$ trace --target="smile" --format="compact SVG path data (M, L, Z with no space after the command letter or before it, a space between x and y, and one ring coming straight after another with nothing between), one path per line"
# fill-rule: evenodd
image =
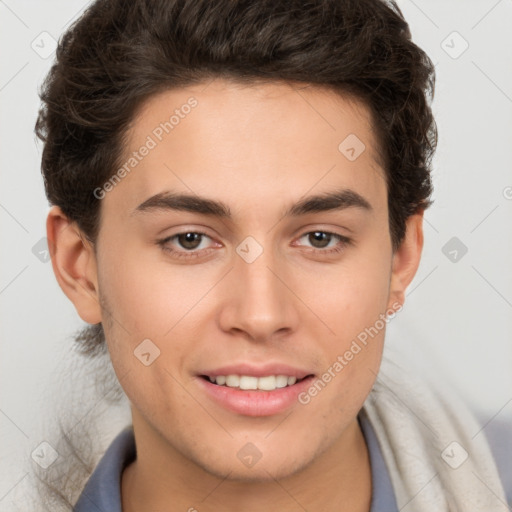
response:
M301 378L282 374L257 376L232 374L224 375L208 376L203 374L196 380L205 395L217 405L224 409L240 415L256 417L269 416L284 413L298 403L298 395L306 390L315 378L313 374L306 375Z

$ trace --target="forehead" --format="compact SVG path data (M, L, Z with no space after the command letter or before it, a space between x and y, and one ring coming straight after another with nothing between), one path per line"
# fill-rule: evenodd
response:
M135 207L146 198L166 190L185 192L208 196L214 195L225 202L239 201L239 206L247 206L247 200L268 198L271 193L276 200L303 195L309 189L319 192L341 185L381 197L385 181L369 111L365 105L353 98L342 96L328 89L310 85L281 82L243 84L217 78L210 82L164 91L146 100L136 114L125 139L125 150L120 161L127 172L112 194L108 194L106 203Z
M181 134L184 138L190 135L189 125L193 123L194 139L200 144L209 140L213 142L221 138L223 143L244 144L244 151L249 150L249 140L258 145L267 136L274 139L277 133L281 141L291 140L303 143L309 141L304 148L304 152L312 146L318 146L319 141L331 145L333 135L341 141L349 130L365 142L367 154L380 164L379 151L369 108L359 99L347 94L341 94L327 87L317 85L280 81L244 83L218 78L211 81L182 88L167 90L154 95L145 101L137 111L127 135L128 146L134 146L150 133L158 141L172 143L172 137L165 136ZM192 121L181 122L191 114ZM233 135L228 140L225 135Z

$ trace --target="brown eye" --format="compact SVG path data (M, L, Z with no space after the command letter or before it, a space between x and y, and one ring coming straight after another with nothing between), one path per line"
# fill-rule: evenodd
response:
M188 232L187 233L183 233L176 236L178 242L183 248L188 249L196 249L200 244L202 240L202 233Z
M352 244L352 240L345 236L331 232L318 230L304 233L299 239L300 243L298 244L310 252L319 255L333 255L337 253L341 253L347 247Z
M185 231L156 241L163 251L169 254L174 258L201 258L211 253L215 245L219 246L219 244L215 244L210 236L202 232L197 232Z
M316 231L308 234L308 239L311 244L316 248L324 248L328 245L332 238L332 234L330 233L320 231Z

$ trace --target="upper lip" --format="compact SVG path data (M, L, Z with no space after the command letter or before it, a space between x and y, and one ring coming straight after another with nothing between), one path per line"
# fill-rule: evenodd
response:
M238 364L233 364L199 372L200 375L211 377L234 375L241 375L258 377L262 377L272 375L283 375L295 377L301 379L309 375L312 375L312 372L280 363L270 363L262 365L258 365L247 363L240 363Z

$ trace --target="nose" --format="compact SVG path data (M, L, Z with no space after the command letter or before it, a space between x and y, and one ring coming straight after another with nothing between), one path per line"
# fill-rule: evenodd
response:
M241 333L250 340L262 342L285 336L296 330L300 316L298 309L300 302L293 292L293 280L286 268L286 263L277 259L271 250L265 250L256 260L249 263L239 256L235 255L234 267L229 274L229 278L224 284L224 298L219 317L220 327L226 332L240 335Z

